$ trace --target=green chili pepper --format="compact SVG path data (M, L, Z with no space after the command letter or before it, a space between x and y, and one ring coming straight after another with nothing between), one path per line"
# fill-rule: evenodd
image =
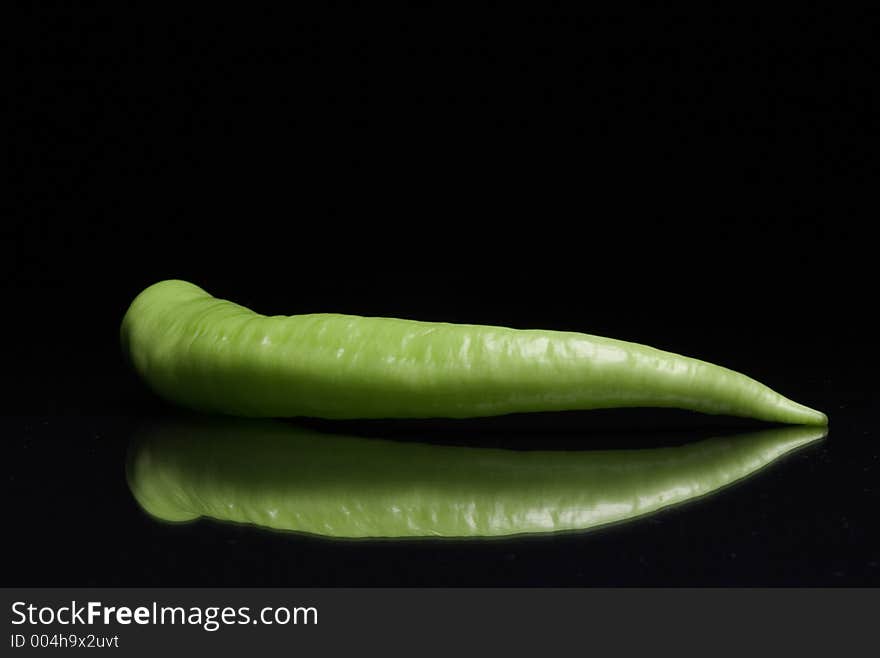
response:
M205 418L156 427L135 438L129 457L127 477L131 491L144 511L165 521L188 521L200 517L336 537L480 537L585 529L652 513L662 508L703 496L753 473L787 453L825 436L825 428L788 427L658 449L600 451L531 451L443 446L325 434L277 421Z
M750 417L773 422L826 425L827 416L786 398L747 376L709 363L633 343L570 332L531 330L330 314L265 317L233 303L214 298L197 286L171 279L152 285L135 298L122 321L122 346L137 371L154 391L171 401L198 410L253 417L393 418L494 416L508 413L626 407L674 407L708 413Z

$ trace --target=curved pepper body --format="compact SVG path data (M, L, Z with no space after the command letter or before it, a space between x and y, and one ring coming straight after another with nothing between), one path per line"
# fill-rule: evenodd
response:
M270 528L345 538L376 537L484 537L587 529L652 513L663 508L709 494L755 472L791 451L825 436L824 428L788 427L702 441L678 447L638 450L584 451L529 451L443 446L325 434L276 421L208 418L165 425L145 432L133 442L128 463L128 484L139 505L156 519L184 522L203 517Z
M574 410L622 407L674 407L707 413L741 416L782 423L826 424L826 415L788 399L747 376L713 364L629 342L571 332L521 329L330 314L266 317L228 301L216 299L194 284L172 280L151 285L134 300L122 321L122 346L139 374L161 397L197 410L252 417L394 418L491 416L522 412Z

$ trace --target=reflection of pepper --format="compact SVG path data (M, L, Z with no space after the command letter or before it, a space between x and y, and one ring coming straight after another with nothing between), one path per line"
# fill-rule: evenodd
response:
M138 373L159 394L176 403L206 411L253 417L311 416L328 418L473 417L523 412L628 407L675 407L708 413L736 415L784 423L825 425L826 415L789 400L749 377L719 366L637 344L577 333L438 323L329 314L264 317L231 302L216 299L197 286L181 281L163 281L147 288L133 302L122 321L122 345Z
M477 537L583 529L643 515L711 492L747 476L786 453L826 435L823 428L789 427L703 441L679 447L640 450L539 452L429 445L323 434L276 421L217 419L208 417L157 428L135 440L128 464L128 481L135 498L149 514L166 521L184 521L202 517L338 537Z

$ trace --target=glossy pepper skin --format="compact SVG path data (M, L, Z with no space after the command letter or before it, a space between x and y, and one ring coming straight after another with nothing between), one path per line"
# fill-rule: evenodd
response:
M197 410L249 417L398 418L495 416L509 413L627 407L674 407L712 414L725 414L783 423L825 425L826 415L788 399L747 376L713 364L629 342L577 333L329 314L265 317L234 303L218 299L189 282L169 279L150 286L135 298L124 317L121 329L122 348L138 373L156 393L171 401Z
M205 518L341 538L422 537L487 537L587 529L644 515L714 492L755 472L785 454L825 436L825 428L793 426L657 449L597 451L529 451L443 446L325 434L279 421L207 417L157 426L145 431L132 442L126 474L131 492L144 510L160 520L176 522Z

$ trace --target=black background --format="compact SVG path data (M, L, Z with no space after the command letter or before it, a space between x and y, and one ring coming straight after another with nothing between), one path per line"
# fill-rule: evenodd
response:
M876 403L874 330L868 324L876 300L874 267L876 71L869 22L857 14L787 17L648 14L615 16L515 15L507 9L481 16L419 11L382 15L373 9L310 15L239 9L237 13L87 13L79 8L15 16L5 144L8 210L1 226L7 386L3 423L7 496L7 583L21 585L855 585L880 583L876 529L878 450L870 412ZM716 497L635 522L587 534L487 542L344 542L270 533L207 522L169 528L142 515L126 489L122 464L128 438L142 420L169 413L125 368L118 350L118 326L128 304L141 289L163 278L183 278L263 313L337 312L581 331L654 345L740 370L832 417L829 438ZM670 411L636 410L353 428L455 443L463 433L514 448L664 444L757 425Z

